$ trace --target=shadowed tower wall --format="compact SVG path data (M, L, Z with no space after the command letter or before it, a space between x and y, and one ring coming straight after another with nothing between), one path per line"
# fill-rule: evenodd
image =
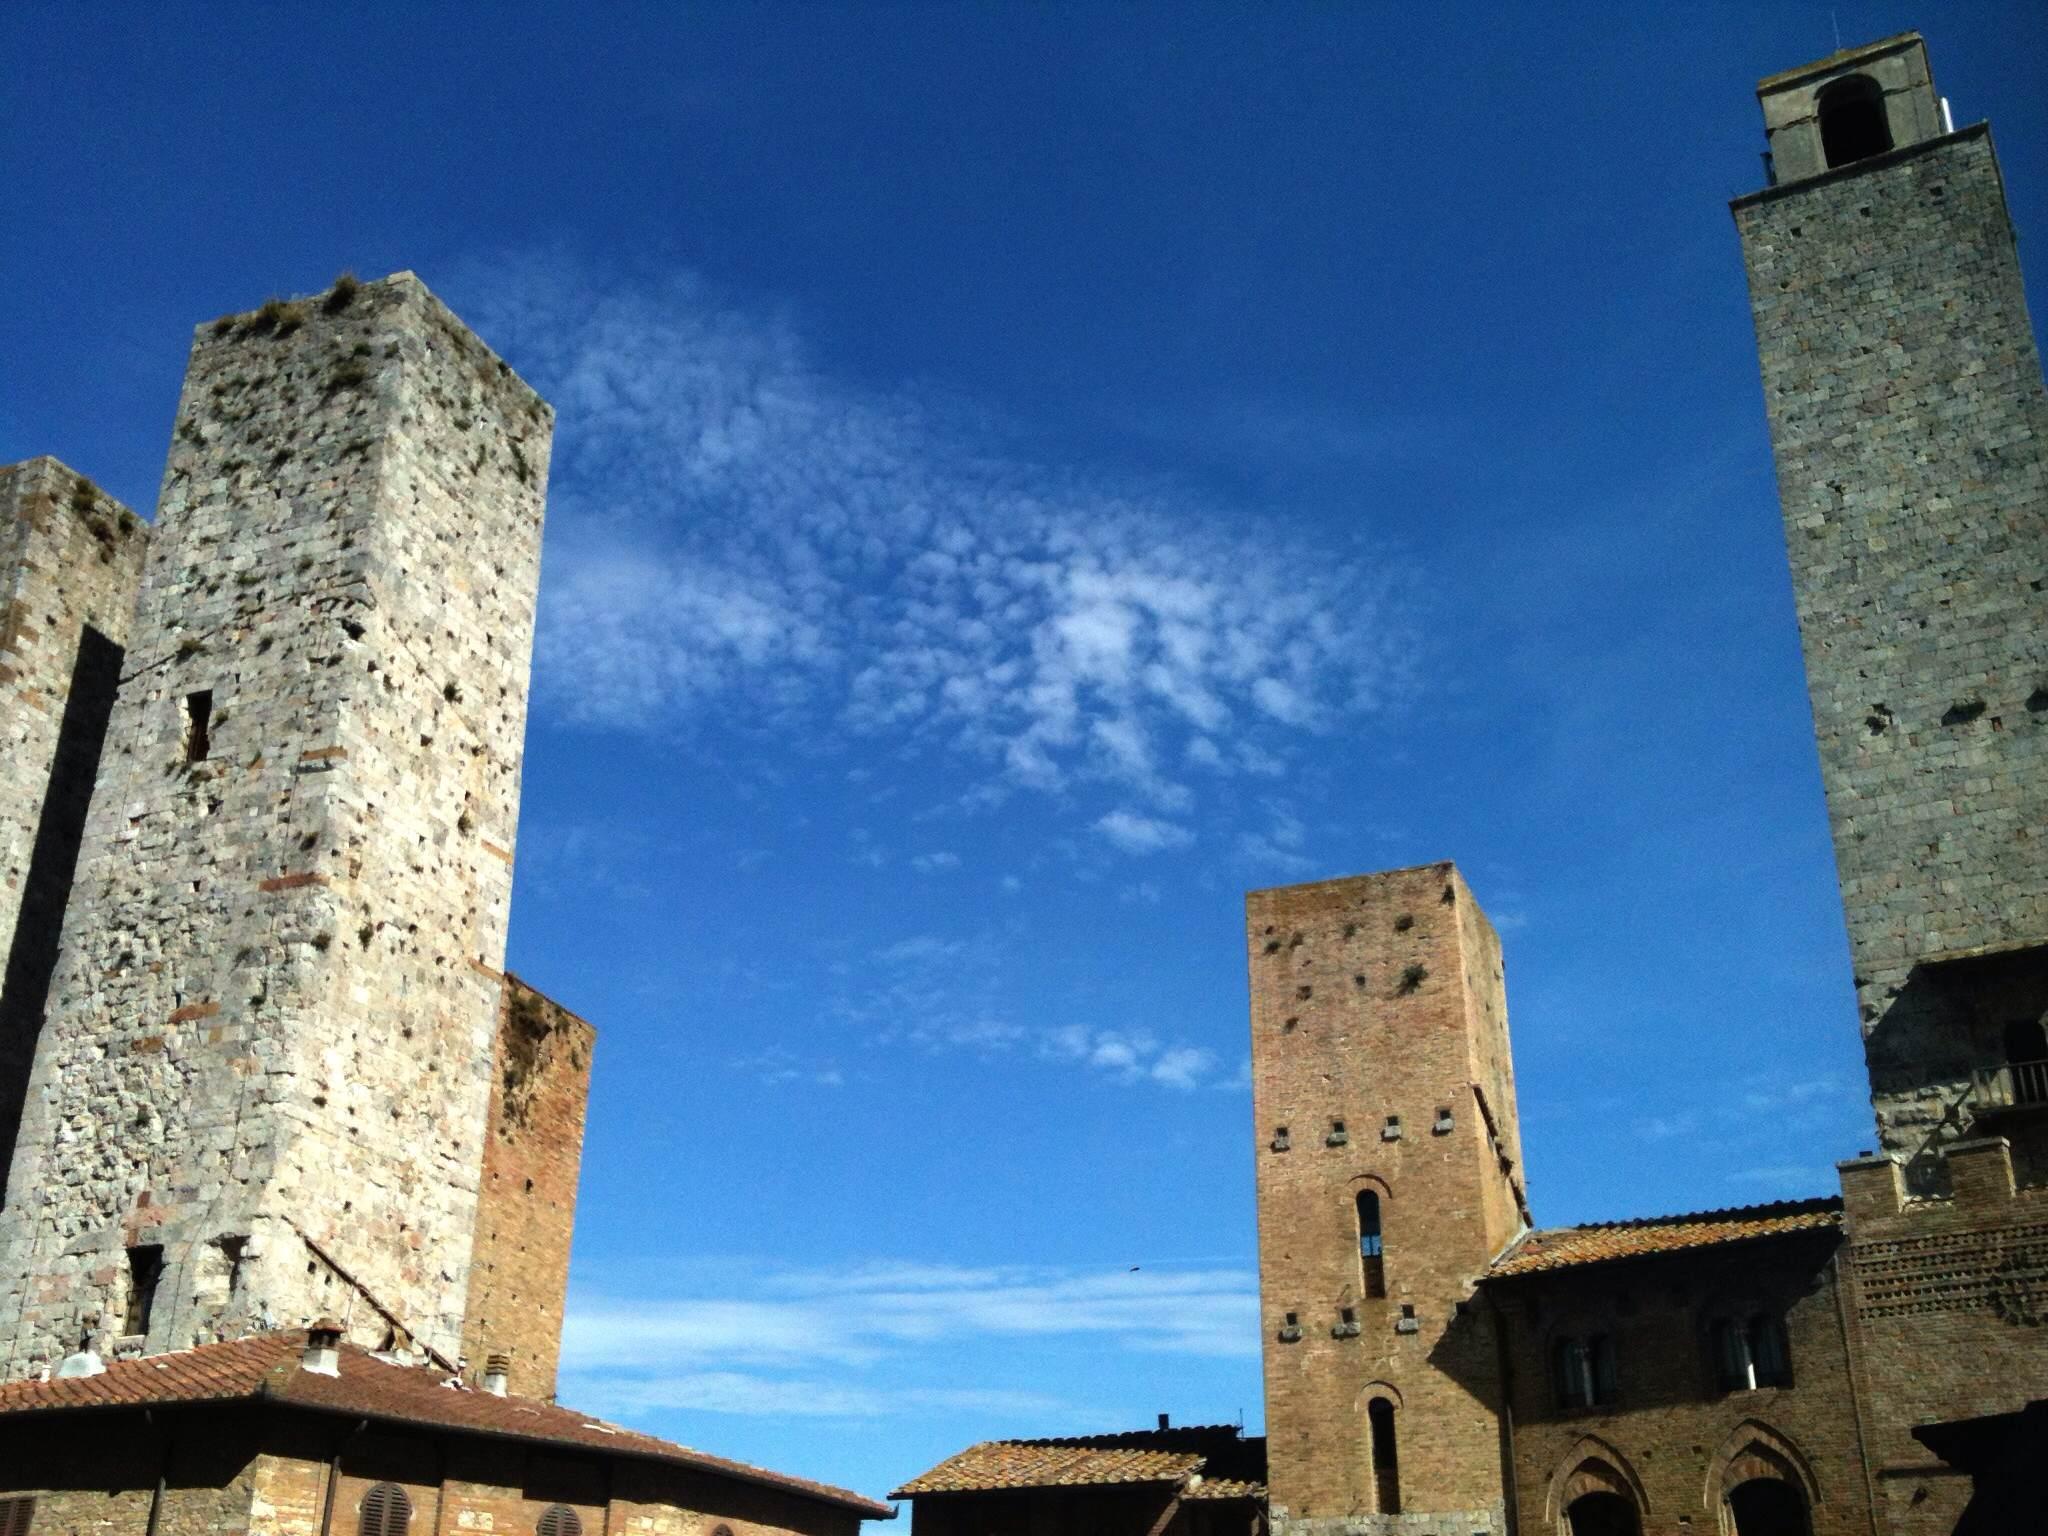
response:
M1914 1188L1939 1186L1939 1146L1970 1132L1972 1075L2006 1060L2008 1029L2048 1008L2048 746L2048 409L1998 164L1987 124L1949 132L1920 38L1910 33L1766 79L1758 86L1779 183L1733 205L1746 262L1804 652L1882 1149L1905 1158ZM2025 1173L2048 1174L2042 1149L2015 1144Z
M0 1160L12 1146L25 1096L107 721L111 712L149 536L136 515L54 459L46 457L0 468L0 967Z
M13 1375L91 1335L154 1351L331 1312L362 1342L418 1342L452 1359L461 1344L499 1005L551 412L409 274L202 327L185 380L122 688L113 714L0 1223L0 1366Z
M1499 940L1456 870L1448 863L1253 893L1247 899L1260 1272L1271 1505L1276 1530L1462 1532L1503 1530L1504 1461L1497 1348L1489 1313L1471 1302L1477 1277L1527 1225ZM1378 1243L1362 1230L1361 1194L1377 1202Z

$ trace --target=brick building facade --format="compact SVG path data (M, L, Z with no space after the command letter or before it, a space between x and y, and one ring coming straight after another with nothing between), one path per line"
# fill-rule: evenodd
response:
M595 1032L503 968L552 411L409 273L213 321L196 332L155 523L148 526L52 459L0 469L0 935L8 960L0 1006L0 1129L11 1157L0 1216L0 1532L157 1536L166 1531L432 1536L456 1530L535 1536L844 1536L894 1511L859 1495L672 1446L553 1404Z

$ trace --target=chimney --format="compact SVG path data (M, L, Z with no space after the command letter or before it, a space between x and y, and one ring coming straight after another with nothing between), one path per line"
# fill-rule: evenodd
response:
M342 1334L342 1327L331 1319L323 1318L308 1325L306 1345L302 1358L302 1368L309 1373L339 1377L339 1345Z
M507 1393L510 1364L510 1356L504 1353L492 1353L487 1358L481 1387L485 1392L502 1397Z
M1162 1412L1157 1415L1157 1421L1158 1429L1162 1431L1166 1430L1170 1427L1169 1414Z

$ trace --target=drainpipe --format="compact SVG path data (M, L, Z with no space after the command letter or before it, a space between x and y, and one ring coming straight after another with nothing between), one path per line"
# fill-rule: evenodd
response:
M152 1410L145 1408L142 1414L149 1429L159 1440L160 1449L158 1473L154 1485L146 1525L145 1536L157 1536L160 1514L166 1491L170 1444L168 1434L159 1429Z
M320 1536L330 1536L332 1517L342 1455L348 1443L367 1428L367 1418L359 1421L336 1445L329 1462L323 1499L323 1507L320 1528Z

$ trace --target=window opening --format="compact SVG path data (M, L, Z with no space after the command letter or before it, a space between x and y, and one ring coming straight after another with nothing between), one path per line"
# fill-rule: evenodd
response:
M1612 1404L1616 1397L1616 1369L1612 1337L1606 1334L1562 1338L1556 1343L1554 1363L1558 1401L1564 1408L1587 1408Z
M184 760L188 765L206 761L210 752L210 725L212 713L212 690L199 690L186 695L184 701L184 727L183 736Z
M1782 1321L1771 1314L1759 1313L1747 1316L1717 1319L1713 1330L1719 1382L1723 1390L1735 1391L1790 1384L1789 1354Z
M35 1499L29 1496L0 1498L0 1536L28 1536L33 1519Z
M375 1485L365 1494L360 1507L359 1536L405 1536L412 1516L411 1502L404 1489L393 1483L383 1482Z
M2008 1024L2003 1031L2004 1052L2010 1076L2013 1102L2025 1104L2048 1103L2048 1033L2038 1021L2023 1019Z
M1852 75L1828 84L1820 93L1817 102L1824 155L1829 168L1841 167L1888 151L1893 147L1883 94L1876 82L1867 76Z
M1359 1192L1356 1200L1361 1266L1362 1293L1368 1298L1382 1298L1386 1297L1380 1203L1377 1193L1370 1189Z
M159 1245L140 1245L127 1249L130 1274L130 1281L124 1321L124 1334L131 1335L147 1335L156 1292L163 1272L163 1248Z
M558 1503L549 1506L542 1514L536 1526L536 1536L581 1536L582 1530L580 1518L573 1509Z
M1401 1508L1394 1404L1386 1398L1376 1397L1369 1402L1367 1412L1370 1437L1370 1448L1377 1512L1384 1514L1399 1513Z

